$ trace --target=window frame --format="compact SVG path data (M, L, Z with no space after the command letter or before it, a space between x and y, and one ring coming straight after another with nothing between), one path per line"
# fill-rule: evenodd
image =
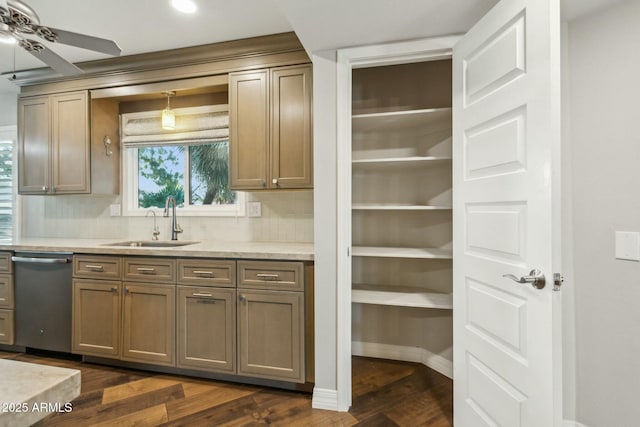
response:
M178 207L179 214L183 216L240 217L245 216L245 193L236 190L236 204L220 205L215 204L209 205L189 205L190 177L191 173L190 166L189 146L196 144L206 144L220 142L216 140L207 141L206 139L191 139L189 132L179 134L185 140L172 140L178 135L157 129L151 129L150 132L157 132L141 143L123 143L122 148L121 164L122 176L121 188L122 190L123 216L145 216L151 208L144 208L138 207L139 200L138 189L138 175L139 171L138 152L139 148L154 147L183 146L185 150L185 168L184 173L185 203L182 207ZM204 112L217 112L228 111L228 104L212 106L192 107L181 109L175 109L176 113L186 114ZM160 117L160 112L147 112L129 113L121 116L121 133L124 126L125 120L134 120L138 118Z

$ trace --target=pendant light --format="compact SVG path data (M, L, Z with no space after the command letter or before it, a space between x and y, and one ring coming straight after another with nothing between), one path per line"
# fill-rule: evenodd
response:
M166 130L175 130L175 116L174 112L170 107L170 97L175 96L175 92L171 91L163 92L167 97L167 104L166 108L162 112L162 128Z

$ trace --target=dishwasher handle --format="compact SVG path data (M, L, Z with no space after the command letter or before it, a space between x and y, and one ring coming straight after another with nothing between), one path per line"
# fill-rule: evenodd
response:
M17 262L31 263L52 264L65 264L71 261L67 258L44 258L30 257L12 256L12 261Z

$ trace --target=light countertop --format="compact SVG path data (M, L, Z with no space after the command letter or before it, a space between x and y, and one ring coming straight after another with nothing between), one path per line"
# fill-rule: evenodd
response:
M71 401L80 394L81 384L80 378L81 372L77 370L9 360L0 359L0 372L2 372L2 381L0 381L0 426L22 426L31 425L53 412L67 412L72 410Z
M129 240L125 238L94 239L42 238L22 238L7 242L0 242L0 250L19 251L63 252L120 255L133 255L185 257L220 258L296 260L305 261L314 260L314 243L251 242L228 242L203 240L196 243L177 247L145 247L109 246L109 244Z

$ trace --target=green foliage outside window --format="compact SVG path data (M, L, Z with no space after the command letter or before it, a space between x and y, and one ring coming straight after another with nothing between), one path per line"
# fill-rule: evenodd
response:
M188 204L193 205L229 204L235 203L235 193L228 188L228 141L210 144L191 146L147 147L138 149L138 174L139 188L138 193L139 207L143 208L156 207L163 208L167 197L173 195L178 205L185 205L185 188L188 184L189 191ZM189 180L185 185L185 173Z

